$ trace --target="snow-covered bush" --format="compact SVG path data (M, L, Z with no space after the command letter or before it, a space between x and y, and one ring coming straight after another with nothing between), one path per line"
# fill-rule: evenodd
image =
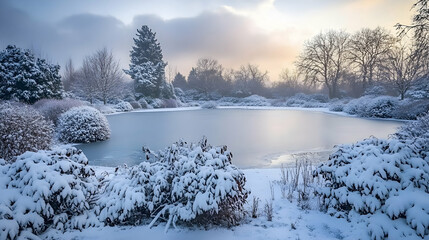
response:
M133 106L128 102L120 102L114 106L115 108L116 109L121 112L126 112L131 111L133 110Z
M7 161L11 161L15 157L27 151L35 151L48 148L51 144L53 133L53 126L51 121L47 120L37 111L30 107L23 105L22 106L5 103L6 104L0 104L0 158L4 158Z
M147 101L143 98L142 98L138 100L138 102L141 106L141 108L145 109L150 108L150 107Z
M141 104L137 101L131 101L129 102L133 108L134 109L141 109L142 108Z
M289 98L282 104L278 103L279 106L296 107L315 108L326 107L326 104L329 100L327 96L322 94L314 94L310 95L302 93L299 93Z
M331 103L329 106L329 110L331 111L338 112L342 112L344 109L344 104L339 102L334 102L336 103Z
M249 193L244 187L246 180L244 174L231 163L232 154L225 147L213 147L207 144L206 138L196 144L179 141L163 151L156 153L144 148L145 155L147 160L136 166L118 169L111 181L106 184L98 204L101 208L100 220L112 224L138 224L151 216L155 216L150 225L153 225L162 215L168 219L166 228L179 221L200 225L220 224L229 226L237 224L241 218L244 210L243 206Z
M238 106L271 106L271 102L267 98L257 95L252 95L244 98L230 97L223 97L221 98L217 101L218 105L223 106L227 106L231 105Z
M101 103L102 104L96 104L92 106L95 108L103 114L109 114L116 113L117 111L117 109L113 107L115 106L109 105L105 105Z
M397 98L386 96L381 96L372 99L368 103L364 108L365 109L361 112L357 114L364 117L366 117L387 118L389 118L393 117L393 113L399 104L399 100Z
M402 100L395 110L394 110L392 114L394 118L401 119L405 119L414 120L418 118L418 117L426 114L429 110L429 101L427 100Z
M316 190L321 197L323 205L329 213L338 217L358 215L363 215L367 221L369 233L372 239L383 239L387 238L404 239L415 239L419 237L424 238L429 235L429 180L429 153L424 151L412 140L402 140L394 139L384 140L372 138L350 145L342 145L330 156L329 161L321 164L315 171L315 175L323 177L326 182L326 186Z
M45 118L49 119L50 120L55 124L57 124L58 118L61 114L67 111L73 107L76 107L86 105L82 101L74 99L64 99L60 100L56 99L43 99L38 101L32 106L35 108L45 116Z
M208 101L204 103L201 106L201 108L206 109L216 109L217 107L217 103L213 101Z
M398 139L404 140L409 139L414 140L418 140L419 143L428 150L429 150L429 113L427 113L427 114L421 117L420 117L415 121L413 121L403 125L395 135Z
M61 230L68 229L79 229L97 224L97 218L88 219L92 214L83 214L93 206L95 194L98 188L98 182L94 175L94 171L88 165L88 160L82 152L73 148L48 151L27 152L19 156L15 162L10 164L0 163L0 235L0 239L13 239L34 234L38 235L50 227ZM87 219L83 225L79 224L79 220L83 218Z
M373 97L369 96L364 96L357 99L353 99L345 105L344 110L346 113L356 115L363 117L388 118L394 117L394 112L399 105L399 100L396 98L388 96Z
M96 109L91 107L85 106L75 107L64 113L60 117L58 121L57 131L59 140L64 142L73 143L86 143L91 142L102 141L107 140L110 136L110 130L108 122L105 116Z

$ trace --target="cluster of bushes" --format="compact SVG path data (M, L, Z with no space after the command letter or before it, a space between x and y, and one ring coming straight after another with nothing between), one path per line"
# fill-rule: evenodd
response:
M369 233L372 239L399 238L425 238L429 236L429 184L429 151L428 147L429 139L429 114L413 122L406 125L397 133L395 138L384 140L372 138L349 145L342 145L330 156L329 161L321 164L315 172L315 176L321 176L326 182L326 186L316 190L322 200L322 204L327 212L338 217L349 217L358 215L363 216L367 223Z
M116 170L113 176L97 178L83 153L73 148L24 153L12 163L7 163L0 158L0 192L0 239L16 239L20 237L39 235L49 228L54 228L59 230L80 229L92 226L115 225L132 225L148 223L152 226L159 220L167 220L166 228L179 223L205 226L216 225L229 226L238 224L244 214L243 206L248 195L245 185L246 181L243 173L231 164L232 154L224 147L211 147L204 138L200 143L191 144L181 141L164 150L156 153L144 148L147 161L129 168L121 167Z
M17 156L27 151L31 151L44 150L49 148L55 138L66 143L83 143L107 140L110 136L110 129L106 118L97 110L91 107L84 106L82 102L74 100L41 100L34 107L19 103L0 103L0 157L8 161L12 160Z

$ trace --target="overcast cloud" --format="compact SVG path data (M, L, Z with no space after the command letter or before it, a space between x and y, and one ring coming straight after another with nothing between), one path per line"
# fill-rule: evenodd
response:
M374 27L380 25L389 28L397 22L409 18L409 4L395 0L346 0L339 4L339 0L326 0L322 6L320 0L286 1L259 0L247 1L240 0L226 1L209 0L205 1L190 0L180 1L166 0L156 1L114 1L110 0L100 1L52 1L48 0L34 1L0 1L0 48L10 44L31 49L54 62L63 65L70 57L78 66L84 57L103 47L110 49L120 61L123 68L127 68L129 61L129 54L137 28L147 25L155 31L162 46L165 59L171 67L186 74L200 57L212 57L217 59L226 67L236 68L243 64L250 63L257 64L262 68L269 71L271 78L275 80L282 68L291 66L305 39L323 30L334 28L354 30L362 26L359 22L370 22L361 11L348 19L345 15L364 10ZM392 7L391 17L387 12L385 20L375 21L375 12L386 6ZM338 11L343 20L335 19L333 13Z

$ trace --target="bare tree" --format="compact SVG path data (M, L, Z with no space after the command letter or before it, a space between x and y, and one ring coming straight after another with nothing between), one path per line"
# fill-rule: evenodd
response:
M95 97L99 98L105 105L108 100L119 96L123 85L123 74L118 62L114 59L113 54L104 48L89 56L84 59L82 68L80 72L80 79L78 88L80 88L86 97L92 102Z
M349 55L350 59L353 64L357 69L357 73L360 77L362 82L362 90L364 91L367 87L373 83L374 73L382 58L386 53L390 50L394 43L394 37L389 34L385 29L378 27L374 29L365 28L357 32L351 36L349 43Z
M299 72L304 74L306 81L313 83L323 83L327 88L329 92L329 97L332 98L338 97L338 89L339 83L347 65L347 46L350 35L343 31L327 31L329 32L319 34L309 41L305 43L303 51L298 58L296 65Z
M191 72L188 78L188 82L191 87L200 91L206 94L216 91L222 91L225 87L225 82L222 75L223 69L222 65L218 61L214 59L208 58L202 58L197 61L197 66L190 72L194 71L191 76Z
M423 51L417 46L413 45L411 47L400 44L391 49L387 55L383 67L385 75L388 81L392 83L393 87L397 90L401 97L401 99L404 99L406 92L412 87L416 80L420 79L425 74L424 69L424 63L423 59L424 55Z
M235 81L236 89L249 95L253 94L257 94L262 95L264 92L265 85L268 80L268 71L262 72L257 65L253 65L249 63L249 64L241 66L239 70L235 72Z
M63 75L63 86L65 91L69 91L72 89L72 85L75 84L75 83L77 79L76 73L77 73L74 67L73 63L71 59L70 59L66 62Z
M286 68L287 69L283 69L279 76L279 81L274 83L273 82L272 90L275 96L292 96L296 94L296 93L303 92L301 93L307 92L310 90L310 86L305 86L302 81L300 81L299 75L297 72L293 71L293 72Z
M400 36L404 36L411 31L416 49L417 51L421 52L423 59L422 59L425 63L425 68L424 66L425 71L424 78L429 79L429 0L418 0L414 3L412 9L416 11L412 19L412 24L407 25L398 23L396 26Z
M97 96L96 91L97 89L95 80L94 71L93 72L91 61L89 57L87 57L83 60L82 65L80 69L77 73L77 80L72 86L73 91L78 95L79 95L85 98L92 104L96 97Z

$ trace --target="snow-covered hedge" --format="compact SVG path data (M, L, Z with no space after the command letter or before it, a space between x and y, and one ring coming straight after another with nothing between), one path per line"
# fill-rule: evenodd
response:
M429 237L429 153L422 150L418 144L414 144L413 140L403 140L393 139L385 140L370 138L355 144L339 146L326 163L322 163L315 172L315 175L320 175L326 180L326 186L316 191L322 198L322 204L328 212L339 217L356 215L363 215L367 222L369 233L372 239L412 239Z
M0 104L0 158L3 158L8 161L12 161L15 157L27 151L36 151L40 149L46 149L50 146L53 135L53 126L51 121L47 120L37 111L30 107L23 105L13 105L6 103L4 104Z
M213 101L208 101L204 103L201 106L201 108L206 109L216 109L217 107L217 103Z
M134 109L141 109L142 108L141 104L137 101L131 101L129 102L133 108Z
M33 234L37 235L52 227L60 230L69 229L80 229L84 227L97 225L98 220L85 212L93 206L95 194L98 188L98 181L95 177L92 169L87 166L88 160L82 152L73 148L67 149L58 149L50 151L28 152L20 155L14 163L8 164L0 161L0 239L17 239L21 237L25 239L36 239Z
M86 105L82 101L74 99L64 99L60 100L56 99L44 99L37 101L33 106L45 116L45 118L49 119L55 124L57 124L58 119L60 115L73 107L76 107Z
M386 96L374 97L369 96L365 96L360 98L351 100L352 101L348 102L344 108L344 112L351 114L356 115L363 117L388 118L394 117L394 113L396 109L400 104L398 99L393 97Z
M252 95L244 98L230 97L223 97L221 98L217 101L218 105L223 106L271 106L271 102L267 98L257 95Z
M196 144L189 144L183 141L179 141L163 151L156 153L144 148L147 161L132 167L118 169L114 177L106 184L98 204L101 208L100 219L109 224L136 224L154 217L151 226L162 216L168 219L166 228L179 221L202 225L219 224L228 226L237 224L241 218L244 211L243 206L249 193L244 187L246 180L243 173L231 164L232 154L224 147L213 147L207 144L208 140L204 139Z
M64 142L73 143L86 143L91 142L102 141L107 140L110 136L110 130L108 122L105 116L96 109L91 107L86 106L82 106L73 108L66 112L61 115L58 121L57 131L59 140Z
M123 102L120 102L114 106L115 108L116 109L121 112L125 112L132 111L134 109L132 105L128 102L127 102L121 101Z

